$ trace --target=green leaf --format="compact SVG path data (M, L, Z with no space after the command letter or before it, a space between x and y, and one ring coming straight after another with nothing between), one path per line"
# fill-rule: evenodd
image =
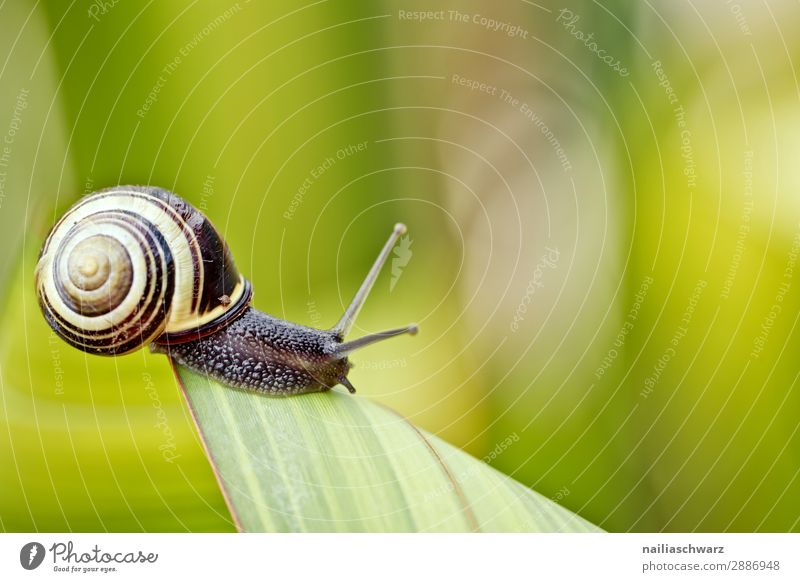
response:
M231 388L177 365L175 369L236 522L244 531L601 531L591 524L480 461L416 427L396 413L361 396L352 396L336 391L280 399Z

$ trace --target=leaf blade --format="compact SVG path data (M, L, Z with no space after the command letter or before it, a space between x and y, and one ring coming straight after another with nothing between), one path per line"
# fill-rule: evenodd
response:
M234 389L179 366L174 367L220 484L238 527L245 531L400 531L601 531L594 526L460 450L415 427L403 417L364 398L335 391L292 398L271 398L255 393Z

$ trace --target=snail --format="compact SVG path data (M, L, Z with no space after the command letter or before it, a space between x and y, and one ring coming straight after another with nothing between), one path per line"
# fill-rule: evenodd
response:
M277 319L250 306L253 290L250 282L239 273L227 245L210 222L201 212L173 193L156 187L118 186L88 194L73 205L53 227L43 245L36 268L35 281L39 305L48 324L67 343L86 352L103 355L127 354L149 344L152 352L166 354L175 362L232 386L277 396L326 391L340 383L354 394L355 390L347 378L351 366L348 357L354 350L397 335L418 331L414 324L348 341L344 340L398 238L406 231L404 224L397 224L348 308L333 329L321 330Z

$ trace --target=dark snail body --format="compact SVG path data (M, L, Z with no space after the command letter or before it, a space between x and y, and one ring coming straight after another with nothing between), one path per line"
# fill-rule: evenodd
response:
M325 391L340 383L355 392L346 376L351 367L347 357L353 350L396 335L416 332L415 325L370 335L347 343L343 341L397 239L406 229L398 224L344 315L332 330L319 330L280 320L251 307L252 287L238 272L225 242L203 214L173 193L154 187L121 186L93 193L77 202L53 228L44 244L36 271L36 285L40 306L49 325L65 341L86 352L104 355L126 354L149 343L153 352L169 355L174 361L232 386L280 396Z
M243 315L216 333L197 340L169 346L153 343L153 351L168 354L179 364L202 372L233 386L253 389L275 395L290 395L329 390L334 385L346 382L346 376L351 366L347 358L336 357L335 348L340 343L331 331L319 330L298 325L275 318L249 307Z

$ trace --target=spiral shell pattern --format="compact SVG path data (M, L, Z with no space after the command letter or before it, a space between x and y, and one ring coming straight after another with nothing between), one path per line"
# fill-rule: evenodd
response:
M204 329L217 328L241 312L250 300L250 285L237 271L227 246L204 215L176 195L157 188L121 186L91 194L78 201L53 228L43 246L36 272L36 287L41 308L50 326L68 343L87 352L112 355L127 353L154 341L166 342L198 337Z

